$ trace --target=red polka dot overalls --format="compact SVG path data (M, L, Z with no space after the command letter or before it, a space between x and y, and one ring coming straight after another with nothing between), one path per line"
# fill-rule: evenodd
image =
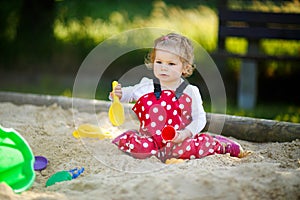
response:
M179 144L163 141L161 134L162 129L168 125L174 126L175 130L183 130L192 120L191 114L192 100L189 95L182 93L188 84L186 80L177 88L175 92L171 90L165 90L161 91L159 81L158 79L154 79L154 92L146 94L139 98L132 109L136 114L140 122L140 127L139 131L135 130L131 130L127 131L116 138L113 143L117 144L120 149L136 158L147 158L154 155L163 162L167 159L173 158L190 159L199 158L217 153L221 153L222 149L222 146L218 140L207 134L197 134L192 138L188 138Z

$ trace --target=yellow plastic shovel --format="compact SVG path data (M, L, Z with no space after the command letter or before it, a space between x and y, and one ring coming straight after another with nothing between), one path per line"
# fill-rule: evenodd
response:
M113 101L109 109L108 116L109 114L109 119L114 126L119 126L123 124L125 120L124 108L123 107L119 100L119 98L115 95L114 94L114 89L118 84L118 82L117 81L113 81L112 84L112 93Z
M108 138L112 138L112 135L108 132L104 132L100 127L90 124L82 124L73 132L73 136L76 138L99 138L101 140Z

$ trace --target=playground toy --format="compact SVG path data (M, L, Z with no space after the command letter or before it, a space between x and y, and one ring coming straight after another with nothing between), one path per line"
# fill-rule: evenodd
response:
M42 156L35 156L34 169L35 171L39 171L43 170L47 167L48 163L48 162L47 158L46 158Z
M108 115L109 117L109 119L114 126L119 126L123 124L125 120L125 117L123 105L120 103L119 99L114 93L114 89L118 84L118 82L117 81L113 81L112 84L112 93L113 101L109 109Z
M35 162L34 156L30 147L24 138L15 130L11 128L3 128L0 124L0 182L4 182L12 188L14 192L19 193L23 192L31 187L35 179L34 164L34 160Z
M90 124L82 124L73 132L73 136L76 138L81 138L79 137L86 138L99 138L101 140L108 138L112 138L112 135L108 132L103 132L103 131L100 127Z
M50 177L47 181L46 183L46 187L53 185L58 182L68 181L74 179L75 179L81 174L84 172L84 168L83 167L79 169L77 168L72 169L68 171L65 170L56 172L56 173L51 176Z
M171 126L167 126L162 129L162 133L161 135L163 139L163 140L167 141L171 141L175 138L177 134L175 129Z

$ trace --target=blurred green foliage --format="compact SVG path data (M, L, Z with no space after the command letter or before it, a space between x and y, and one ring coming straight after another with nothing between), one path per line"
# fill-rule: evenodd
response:
M81 39L90 38L96 44L104 40L113 35L130 29L146 27L158 27L176 31L186 35L203 45L203 47L209 51L211 51L216 48L217 26L217 15L211 8L195 3L193 7L184 9L178 5L168 5L163 1L153 1L152 5L146 6L140 6L145 3L141 1L136 4L132 3L130 9L131 16L126 10L126 5L119 10L115 8L111 8L110 13L106 13L105 16L94 18L95 14L92 13L88 16L81 16L74 18L68 18L70 15L64 5L58 5L58 17L55 22L54 31L57 38L65 42L81 40ZM83 10L89 10L89 6L93 6L90 4L86 4ZM94 12L97 12L97 8L102 8L100 4L96 4ZM104 6L109 9L112 4L106 5ZM147 8L141 11L141 8Z

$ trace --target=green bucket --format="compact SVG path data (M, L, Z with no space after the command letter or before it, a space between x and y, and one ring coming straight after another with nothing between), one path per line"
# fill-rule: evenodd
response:
M11 128L3 128L0 124L0 183L4 182L10 186L16 193L20 193L30 188L35 180L34 163L34 156L30 147L26 141L18 132Z

